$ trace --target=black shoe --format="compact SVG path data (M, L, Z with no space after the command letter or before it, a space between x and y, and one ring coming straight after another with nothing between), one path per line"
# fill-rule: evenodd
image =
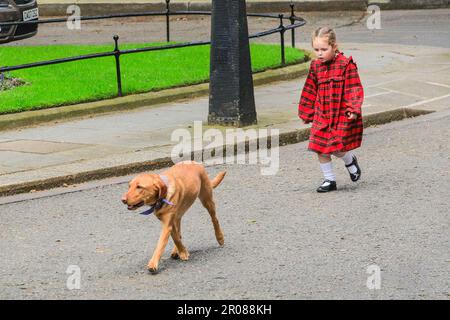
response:
M319 186L318 190L317 188L317 192L322 193L337 190L337 188L336 181L324 180L324 181L321 186Z
M353 155L353 160L351 164L345 166L347 167L347 168L353 165L355 165L356 169L357 169L356 173L353 173L353 174L349 172L351 180L354 182L358 181L360 178L361 174L361 170L358 164L357 159L355 155Z

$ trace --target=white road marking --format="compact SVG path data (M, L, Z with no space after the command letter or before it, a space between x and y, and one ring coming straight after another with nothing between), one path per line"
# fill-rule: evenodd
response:
M400 81L406 79L406 78L402 77L404 78L400 78L396 79L383 82L377 83L372 85L366 86L365 87L369 88L376 87L386 84L388 84L394 82Z
M428 84L438 86L449 88L450 88L450 85L443 84L439 83L431 82L425 82Z
M450 97L450 94L448 94L443 96L442 96L426 100L418 102L405 106L405 108L413 107L417 106L431 102L432 102L446 98Z
M426 97L420 96L415 94L403 92L401 91L391 89L380 87L380 89L386 90L392 92L390 93L395 93L405 95L414 97L422 99L426 99Z
M365 96L365 98L369 98L378 96L383 95L390 94L393 92L380 92L382 93L378 93L370 95Z

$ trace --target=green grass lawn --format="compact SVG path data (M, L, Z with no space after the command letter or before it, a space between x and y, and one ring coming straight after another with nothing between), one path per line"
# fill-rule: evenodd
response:
M9 73L14 77L24 79L27 84L10 90L0 91L0 113L11 113L29 110L46 108L111 98L117 95L116 73L114 57L101 58L67 63L16 71ZM209 55L210 47L205 45L193 47L133 54L121 56L122 86L124 95L205 82L209 80ZM112 51L112 46L106 45L52 45L54 46L0 47L0 66L9 66L92 53ZM255 72L280 66L280 49L278 45L252 44L251 49L252 68ZM304 51L286 47L286 62L289 64L304 60ZM122 44L121 49L132 49L155 44Z

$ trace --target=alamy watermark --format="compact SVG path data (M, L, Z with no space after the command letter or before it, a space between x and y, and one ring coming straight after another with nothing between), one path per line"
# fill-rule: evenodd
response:
M67 269L66 270L66 274L70 274L70 275L67 279L66 283L66 287L70 290L74 290L75 289L79 290L81 287L81 270L79 266L77 265L69 265Z
M77 5L71 5L67 8L66 12L69 16L66 23L68 29L71 30L80 30L81 28L81 8Z
M231 164L240 164L261 165L261 175L274 175L278 172L279 166L279 129L226 129L224 134L221 130L211 128L203 131L202 121L194 121L193 134L187 129L177 129L172 132L171 139L172 142L179 142L172 149L171 158L174 163L192 160L206 165Z
M377 265L371 265L367 267L367 269L366 273L370 276L367 278L366 285L369 290L377 290L381 289L381 270L379 266Z
M379 6L375 5L371 5L367 7L367 12L371 14L367 19L366 25L369 30L380 29L381 29L381 10Z

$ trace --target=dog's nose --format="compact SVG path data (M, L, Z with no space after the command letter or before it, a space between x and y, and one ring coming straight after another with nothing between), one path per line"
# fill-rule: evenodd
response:
M127 199L125 195L124 195L121 200L123 204L127 204Z

